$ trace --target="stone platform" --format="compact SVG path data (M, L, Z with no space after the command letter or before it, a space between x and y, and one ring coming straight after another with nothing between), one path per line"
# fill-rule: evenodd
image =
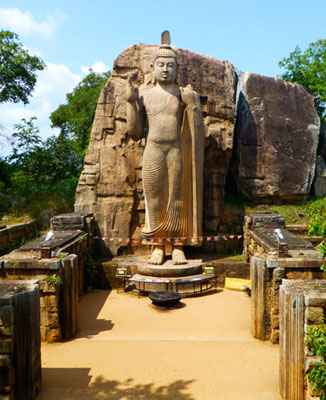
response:
M162 265L158 265L148 264L146 261L137 265L137 271L139 274L160 277L176 277L189 276L202 273L202 259L196 260L188 260L188 264L176 265L173 264L172 260L168 260Z
M217 275L205 275L200 273L195 275L180 277L164 277L148 276L137 274L127 278L123 278L124 282L123 287L125 291L132 291L138 293L138 295L147 295L150 293L164 291L175 291L183 295L192 295L201 294L210 290L213 288L212 282L214 282L214 288L217 289Z
M115 257L110 260L97 260L97 266L99 275L98 280L98 285L100 289L109 289L121 287L121 280L116 277L117 269L123 267L127 268L127 274L133 277L139 273L144 279L149 278L173 280L182 278L182 276L167 276L166 277L157 275L155 277L151 275L146 275L138 272L138 268L141 264L145 270L150 254L144 255L135 255L128 255ZM222 288L225 283L225 277L239 278L244 279L250 279L250 271L249 264L240 260L236 257L229 257L221 258L213 253L207 253L201 254L195 253L192 258L188 257L189 264L173 267L178 268L182 268L186 266L200 266L200 271L191 275L183 275L184 278L189 278L195 275L201 275L203 267L214 267L214 275L217 275L217 287ZM168 257L165 265L172 266L171 258ZM151 266L159 269L163 266ZM165 290L165 285L159 290Z

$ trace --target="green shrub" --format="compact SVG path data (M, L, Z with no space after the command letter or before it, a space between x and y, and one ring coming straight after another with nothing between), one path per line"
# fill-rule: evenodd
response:
M52 274L51 276L50 274L46 280L46 283L49 285L58 286L62 285L63 282L62 281L60 277L55 274Z
M326 237L326 198L318 199L311 201L307 204L307 214L309 218L308 227L308 236L321 236Z
M319 356L324 360L321 362L315 363L313 367L310 372L306 375L308 378L314 391L321 391L321 399L326 400L326 340L326 325L324 324L322 325L317 325L309 327L307 332L308 334L306 341L306 343L310 351L315 355Z

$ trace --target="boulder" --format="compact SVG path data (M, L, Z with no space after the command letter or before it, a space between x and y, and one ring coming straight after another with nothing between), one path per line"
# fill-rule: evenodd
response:
M135 142L127 136L126 119L125 91L128 75L132 74L133 85L145 85L152 80L151 66L157 46L138 44L130 47L123 51L115 61L111 77L102 91L98 102L89 145L86 155L84 167L76 192L75 212L93 212L98 228L98 236L104 239L97 242L102 246L97 251L109 251L109 254L116 255L119 248L128 245L128 252L137 250L135 243L116 240L118 238L140 238L145 216L145 210L142 183L142 156L145 144L145 139ZM234 68L230 63L181 49L173 48L177 52L179 65L177 80L181 87L190 83L200 96L206 131L204 186L204 226L205 232L215 233L218 228L224 197L224 188L232 150L235 113L235 97L237 78Z
M320 121L314 105L314 98L301 85L259 75L245 72L239 84L237 96L237 120L235 132L234 155L232 162L233 177L236 182L238 192L248 199L261 203L305 200L309 194L314 175L320 125Z

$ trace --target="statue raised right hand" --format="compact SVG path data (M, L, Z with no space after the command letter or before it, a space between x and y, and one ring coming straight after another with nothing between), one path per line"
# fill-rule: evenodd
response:
M128 77L127 82L126 93L125 91L126 100L131 103L136 101L138 98L138 93L136 88L132 85L131 80L131 73Z

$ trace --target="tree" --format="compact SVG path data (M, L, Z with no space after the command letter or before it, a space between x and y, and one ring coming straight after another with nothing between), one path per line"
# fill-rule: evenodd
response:
M33 177L33 181L35 184L52 186L63 180L73 177L78 178L82 168L82 159L75 151L70 140L64 138L52 136L42 143L42 145L35 148L30 158L30 165Z
M23 118L21 124L14 125L15 132L12 135L14 143L12 155L7 159L12 163L14 171L11 176L14 177L18 174L20 178L20 183L24 192L30 192L31 184L33 181L31 166L31 161L33 152L38 145L41 144L41 138L39 134L39 129L33 124L37 117L33 117L28 121Z
M89 142L90 134L94 118L97 102L101 91L110 75L110 72L99 74L92 71L75 87L72 93L68 93L66 96L67 103L59 106L50 116L52 127L57 127L61 129L60 137L72 139L74 142L78 153L83 156L87 148Z
M37 145L41 143L41 139L39 133L39 129L33 124L37 119L34 115L28 122L24 117L21 121L23 122L20 124L15 124L14 127L15 131L12 135L13 141L14 139L13 153L10 157L10 160L16 161L19 165L23 166L27 165L30 157L33 150Z
M1 30L0 33L0 103L8 102L12 102L16 103L22 101L25 105L29 102L28 98L34 89L37 77L36 72L44 69L45 65L43 61L36 56L31 56L22 46L17 35L13 32Z
M279 66L285 69L285 71L280 77L285 80L292 82L296 82L304 86L315 95L315 102L316 108L322 121L326 121L326 39L322 39L310 44L308 48L302 53L298 45L293 52L291 52L288 58L283 58L283 60L279 62Z
M0 191L1 188L10 194L27 197L28 203L34 203L35 207L39 208L46 203L51 204L57 203L56 208L72 210L74 201L74 194L78 179L82 166L82 159L75 150L71 141L65 138L52 136L43 142L39 135L39 130L35 124L36 117L32 117L29 121L22 119L22 123L15 125L15 131L12 136L15 144L11 155L5 160L0 160L0 168L5 168L5 171L10 172L6 180L0 173Z

